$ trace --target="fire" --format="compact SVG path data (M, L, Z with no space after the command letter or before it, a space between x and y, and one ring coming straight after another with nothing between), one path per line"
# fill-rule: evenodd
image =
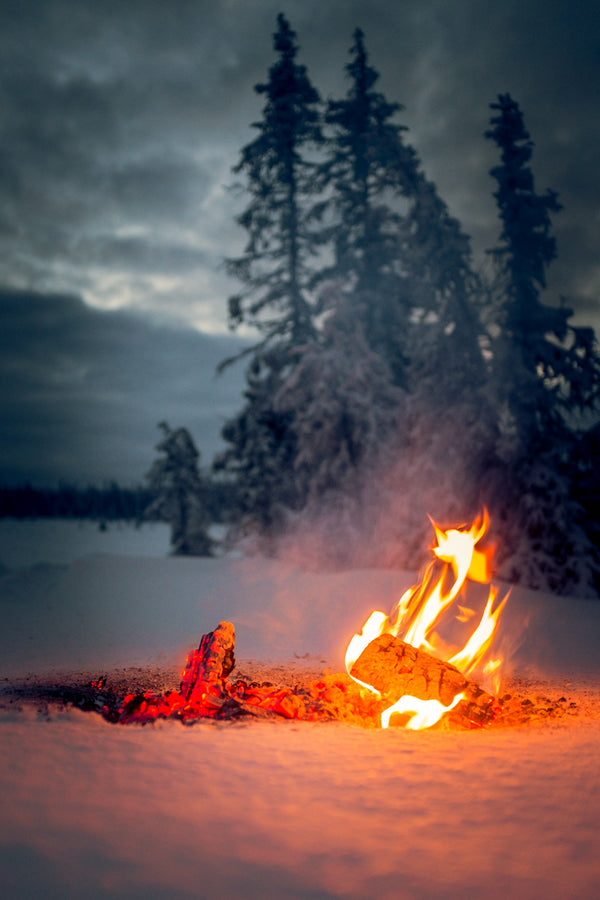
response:
M410 713L411 717L404 727L410 730L419 730L427 728L438 722L442 715L456 706L463 698L464 694L458 693L450 705L444 706L438 701L433 699L425 701L406 695L384 711L381 716L382 728L388 728L392 714Z
M431 519L437 541L432 550L435 559L428 565L417 584L404 593L388 616L379 611L373 612L359 633L353 636L346 653L346 669L352 678L352 666L366 647L380 635L390 634L453 665L466 676L477 670L494 689L498 689L502 657L491 652L500 614L509 594L497 605L498 588L490 584L493 548L481 549L477 546L488 530L489 518L485 510L470 526L444 531ZM383 712L381 719L382 727L387 728L393 713L411 714L406 728L421 729L430 727L462 700L462 694L458 694L449 706L443 706L438 700L422 700L405 695ZM463 629L477 615L470 607L457 602L462 597L467 581L490 585L487 601L478 622L467 636L462 647L448 645L438 632L449 619L459 623ZM377 693L372 686L359 681L361 685Z

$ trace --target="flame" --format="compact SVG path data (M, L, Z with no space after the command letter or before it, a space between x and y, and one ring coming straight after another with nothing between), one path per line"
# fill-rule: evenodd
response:
M427 566L419 582L403 594L388 617L381 611L373 612L359 633L353 636L346 653L346 669L351 676L352 666L369 643L381 634L388 633L416 647L443 658L468 676L477 669L496 691L500 682L501 656L489 657L501 612L508 598L508 593L499 605L495 605L499 589L490 585L487 601L476 626L467 638L462 648L445 653L437 652L443 641L434 629L440 626L454 603L456 610L453 618L464 625L476 615L474 610L456 602L467 581L488 585L491 581L493 548L481 549L477 546L490 526L486 509L469 527L455 528L444 531L430 517L437 543L431 548L435 559ZM419 729L430 727L463 698L460 693L447 708L434 699L425 701L405 695L382 713L382 727L388 727L391 715L395 713L413 713L406 728ZM372 686L357 682L377 693Z
M435 699L425 701L406 695L382 712L381 717L382 728L388 728L391 716L396 713L412 713L410 720L406 723L405 728L412 730L421 730L432 726L447 712L456 706L464 698L464 693L458 693L450 705L445 706Z

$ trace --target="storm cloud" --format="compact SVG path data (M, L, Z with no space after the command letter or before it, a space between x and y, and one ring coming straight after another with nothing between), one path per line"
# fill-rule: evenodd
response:
M506 0L494 5L475 0L408 0L399 5L380 0L321 3L316 0L231 0L167 4L136 0L130 3L24 2L3 4L0 14L1 109L0 278L7 285L75 293L100 306L130 306L178 316L205 330L225 330L225 297L232 288L221 267L222 257L236 253L243 238L233 221L243 202L223 188L233 181L230 170L261 108L253 84L264 79L273 59L271 40L277 12L282 8L297 32L303 61L324 97L341 94L352 31L359 24L365 31L372 62L381 71L381 90L406 106L402 118L430 176L464 226L479 254L496 240L497 228L489 171L495 150L482 138L496 94L508 91L520 102L536 146L534 165L538 190L557 189L565 209L555 220L560 256L551 273L550 291L568 294L579 309L595 316L600 283L597 249L600 241L600 119L597 114L600 54L597 5L591 0L569 5L560 0Z
M0 5L0 283L4 286L2 316L10 318L6 298L19 296L19 324L3 326L24 349L20 369L14 345L4 338L4 377L15 364L20 387L9 391L13 428L32 438L19 464L24 474L26 458L34 468L33 445L47 440L42 469L49 474L70 440L92 475L107 467L99 449L109 418L114 437L114 467L135 475L158 418L186 419L177 397L191 397L198 417L203 402L209 417L217 409L194 363L203 335L184 336L184 326L219 335L226 332L226 297L238 287L223 270L223 258L237 255L245 238L234 222L246 201L227 187L234 181L231 171L262 107L253 85L264 80L273 61L272 38L278 12L283 10L298 35L301 60L324 99L345 93L344 71L355 26L363 27L372 64L381 72L380 90L405 107L400 117L429 177L471 237L477 264L497 239L498 227L489 170L496 161L494 147L483 136L496 95L508 91L519 101L535 145L533 164L537 190L555 189L564 208L553 220L559 255L549 272L548 301L566 296L580 323L600 328L600 178L600 118L597 113L600 78L600 32L594 0L502 0L494 5L475 0L367 0L179 0L171 4L146 0L90 2L86 0L9 0ZM116 312L102 316L73 297L97 309L130 311L125 328ZM149 350L153 339L162 342L163 362ZM129 440L133 451L126 466L120 454ZM158 338L158 320L176 323ZM121 360L123 380L118 381L111 361ZM143 398L135 381L143 375L148 389ZM153 382L157 365L168 367ZM136 427L126 430L133 410Z
M215 368L224 359L240 351L241 342L233 337L200 334L192 329L155 324L127 311L93 311L77 297L0 291L0 315L3 326L0 335L0 483L12 485L30 481L37 485L52 485L61 480L82 485L115 479L124 484L139 483L151 464L159 434L156 423L165 418L172 426L188 426L201 452L201 464L208 465L221 445L220 432L223 423L238 408L244 367L231 367L218 377Z

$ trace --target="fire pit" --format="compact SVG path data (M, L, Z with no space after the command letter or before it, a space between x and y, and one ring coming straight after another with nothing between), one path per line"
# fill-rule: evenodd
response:
M308 720L334 719L370 727L402 726L412 730L431 728L478 728L521 720L535 711L509 694L499 695L503 657L494 643L499 618L510 592L498 603L499 588L491 583L492 548L481 548L490 522L486 511L470 526L445 531L432 521L436 539L432 560L417 583L402 595L389 615L373 611L360 633L351 638L346 654L346 673L331 674L292 685L232 676L235 666L235 625L225 621L203 636L198 649L188 655L178 690L157 693L150 691L128 693L117 706L114 695L103 695L103 680L91 683L97 694L93 704L108 720L122 724L151 722L159 718L175 718L187 724L202 719L232 719L242 716L266 716ZM557 715L563 708L559 702L546 709ZM487 585L484 598L472 588Z
M288 664L275 672L263 664L251 664L242 671L236 670L234 624L225 621L203 636L198 648L189 654L181 674L158 673L149 680L142 669L114 673L77 684L52 684L12 689L10 694L42 704L62 703L101 713L108 722L145 724L160 719L174 719L186 724L209 720L235 720L241 717L305 720L334 720L370 728L402 727L410 730L491 728L565 714L569 709L566 698L517 697L514 689L500 691L503 658L497 634L500 617L510 592L498 600L500 589L491 582L493 548L484 545L489 521L486 511L469 527L444 530L432 522L436 538L431 559L415 585L404 592L389 614L373 611L360 632L350 639L346 654L346 673L303 669Z

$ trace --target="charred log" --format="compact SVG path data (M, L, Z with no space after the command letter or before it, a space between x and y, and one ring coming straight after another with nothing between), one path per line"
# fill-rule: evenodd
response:
M130 694L125 697L120 711L119 720L122 724L137 722L143 724L157 719L175 716L185 721L201 718L230 718L240 713L240 703L229 695L225 680L235 666L234 649L235 639L233 623L221 622L215 630L204 635L197 650L192 651L187 657L179 691L171 691L162 695L155 695L150 692L139 694Z
M197 650L188 655L180 685L180 694L189 702L193 702L196 694L204 692L206 684L215 685L220 682L224 682L235 666L234 648L235 644L235 633L233 624L229 622L221 622L215 630L204 635Z
M489 724L497 713L497 703L495 698L470 681L455 667L389 634L384 634L375 639L367 646L353 666L351 672L352 676L376 689L388 706L396 703L403 695L409 695L421 700L437 700L444 706L449 707L460 692L465 696L450 713L450 718L454 720L462 719L479 726Z

